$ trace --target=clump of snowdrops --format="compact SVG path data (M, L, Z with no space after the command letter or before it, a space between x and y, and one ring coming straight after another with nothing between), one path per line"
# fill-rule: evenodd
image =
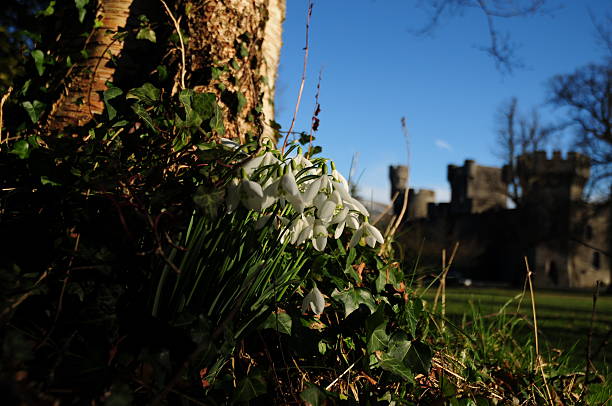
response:
M300 147L292 147L285 155L268 143L256 155L251 157L240 166L236 177L230 181L227 191L226 203L228 212L232 212L242 205L246 208L261 213L255 228L261 228L268 224L272 224L279 230L281 241L296 245L301 245L310 241L317 251L323 251L327 245L328 238L339 239L347 229L351 231L352 236L348 245L350 249L360 243L374 248L377 243L384 244L384 238L378 229L369 222L369 213L362 203L351 195L349 185L345 178L336 168L333 162L328 163L325 158L307 159Z

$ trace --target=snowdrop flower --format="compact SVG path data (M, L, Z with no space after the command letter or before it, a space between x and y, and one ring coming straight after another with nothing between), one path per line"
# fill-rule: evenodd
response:
M357 245L361 239L361 237L365 239L366 244L373 248L378 241L381 245L385 242L383 236L377 228L366 222L364 222L361 226L353 235L349 243L349 249Z
M304 314L310 309L314 314L319 315L323 313L325 306L325 301L323 295L320 291L315 285L311 291L304 297L302 304L301 310Z
M328 232L326 227L321 221L317 221L314 226L313 231L312 243L314 248L318 251L322 251L325 249L327 242Z

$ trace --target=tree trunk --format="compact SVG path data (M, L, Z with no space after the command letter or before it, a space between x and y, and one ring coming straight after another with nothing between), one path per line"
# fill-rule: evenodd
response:
M281 46L281 27L285 12L285 0L215 0L206 2L188 0L175 5L186 18L178 18L186 44L186 86L198 91L215 93L222 103L227 137L245 140L247 136L275 138L270 124L274 117L274 87ZM160 65L166 50L163 45L135 39L139 16L144 13L153 21L161 22L155 29L157 36L165 29L175 32L171 19L164 14L161 2L140 0L100 0L96 18L102 23L87 44L89 58L75 72L64 92L54 105L48 119L50 130L61 131L71 126L82 126L104 111L104 102L101 96L109 81L127 90L148 81L149 70L143 68L142 58L156 52L157 61L148 61L147 67ZM176 63L174 92L178 91L181 80L180 63ZM175 47L169 52L176 61L181 59L179 47ZM128 31L125 39L113 39L114 33ZM153 46L164 50L154 49L142 53L142 47ZM177 17L180 12L172 11ZM133 73L140 68L140 74ZM150 14L158 14L153 19Z
M83 65L78 67L74 76L63 93L53 107L49 115L48 122L49 129L61 131L67 127L83 125L92 119L94 114L101 114L104 109L104 104L99 92L107 89L106 81L112 81L116 68L110 64L113 55L119 55L123 47L123 41L113 39L113 33L117 33L121 27L125 27L129 16L132 0L100 0L96 20L101 21L101 26L95 30L87 46L88 57Z

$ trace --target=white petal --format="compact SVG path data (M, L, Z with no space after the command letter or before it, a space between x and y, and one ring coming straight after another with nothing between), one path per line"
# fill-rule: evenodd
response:
M313 245L316 250L321 252L325 249L327 242L327 237L325 236L318 236L320 237L313 238L312 241Z
M346 223L343 221L338 224L335 230L334 237L336 239L338 239L342 234Z
M261 185L258 183L244 178L241 182L241 188L242 192L246 194L248 198L255 197L263 198L263 191Z
M321 178L319 178L310 183L310 184L306 190L304 198L304 201L308 202L312 202L318 193L321 185Z
M364 223L368 234L375 238L375 240L381 244L385 243L384 242L384 238L378 229L374 226L368 223Z
M300 192L299 191L295 178L291 170L289 170L286 174L281 177L280 183L282 187L286 193L292 196L298 196Z
M317 194L313 201L313 205L317 208L317 210L321 211L325 202L327 201L327 197L324 193L320 193L318 194Z
M323 313L325 305L325 301L323 296L316 286L304 297L302 304L302 308L301 309L303 313L307 312L310 308L314 313L318 315Z
M246 172L250 177L254 171L260 166L264 158L264 154L259 156L255 157L246 162L242 167Z
M300 245L302 244L308 239L312 238L313 232L313 227L311 226L305 226L301 231L296 241L296 245Z
M339 212L331 219L330 224L343 223L349 213L349 208L345 205L340 212Z
M364 216L369 217L369 213L368 211L363 204L356 199L355 198L351 198L350 203L354 205L358 211L360 211Z
M360 228L360 224L358 219L358 215L354 213L349 213L346 218L345 220L348 227L354 229L358 229Z
M336 203L330 200L327 200L322 206L320 211L318 213L320 220L324 222L328 222L332 219L333 213L336 207Z
M369 235L365 237L365 241L367 245L373 248L374 248L376 244L376 240L373 236Z
M304 202L301 197L299 193L296 197L291 195L285 196L286 200L292 205L295 211L301 214L306 206L305 202Z

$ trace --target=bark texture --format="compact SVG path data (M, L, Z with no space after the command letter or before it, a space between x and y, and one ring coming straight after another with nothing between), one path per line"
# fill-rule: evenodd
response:
M96 18L102 25L95 30L87 45L88 58L84 64L78 67L59 99L54 105L48 119L48 125L51 130L61 130L68 126L77 126L85 124L92 119L94 114L101 114L104 109L104 103L99 93L107 89L106 82L112 81L116 68L110 63L112 56L120 56L124 43L112 38L114 33L125 27L128 19L133 0L100 0Z
M285 14L285 0L226 0L225 1L193 2L188 17L190 38L187 63L190 67L193 83L198 91L214 92L223 103L227 136L244 141L247 135L275 138L270 123L274 118L274 86L282 42L281 35L281 27Z

